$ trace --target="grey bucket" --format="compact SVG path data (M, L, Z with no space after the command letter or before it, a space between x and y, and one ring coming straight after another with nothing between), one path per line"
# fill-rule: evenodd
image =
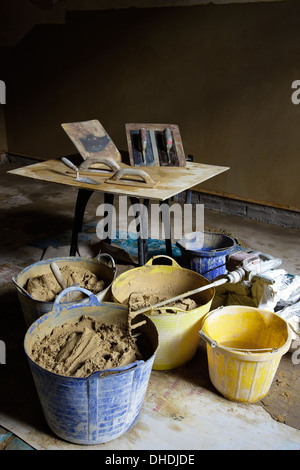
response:
M96 295L97 299L100 301L110 300L110 293L111 285L116 276L116 268L114 259L109 254L101 253L95 259L76 257L61 257L42 260L27 267L23 270L15 277L12 278L12 281L16 287L19 301L23 314L25 322L27 327L31 325L36 319L53 309L53 302L47 302L34 299L26 290L27 282L29 278L48 273L50 272L50 263L55 262L59 267L69 263L75 265L88 267L87 268L95 274L101 275L101 278L107 283L107 287ZM111 266L104 262L105 257L111 264ZM81 301L84 303L88 302L88 298Z

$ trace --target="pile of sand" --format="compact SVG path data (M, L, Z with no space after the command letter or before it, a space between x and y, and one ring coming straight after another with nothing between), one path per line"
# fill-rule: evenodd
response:
M98 321L92 316L83 315L77 323L73 324L67 322L63 325L54 328L51 333L46 336L40 341L34 342L30 356L32 360L42 367L50 371L61 375L75 377L87 377L94 372L111 368L123 366L134 362L142 358L137 346L136 340L129 335L126 327L117 324L111 325L105 324Z
M76 283L81 287L87 289L95 294L101 292L106 286L105 281L101 280L93 273L85 268L66 265L60 268L60 269L67 288ZM52 272L31 278L27 281L27 291L31 296L33 298L40 301L53 302L62 289L56 280ZM83 294L78 294L78 299L86 297Z
M133 312L143 308L150 307L155 304L165 300L169 297L163 295L155 294L140 294L132 294L130 298L130 308ZM180 309L184 311L189 311L195 309L198 305L193 299L189 298L185 298L180 300L171 302L164 306L153 311L156 315L163 314L176 314L177 312L176 308Z

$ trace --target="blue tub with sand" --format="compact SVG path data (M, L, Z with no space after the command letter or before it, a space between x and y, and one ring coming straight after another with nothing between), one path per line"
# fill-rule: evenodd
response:
M143 360L138 360L126 365L109 369L96 371L87 377L78 377L61 375L53 372L41 366L31 358L31 351L34 343L52 332L55 327L63 325L67 322L76 323L82 315L91 315L98 321L108 324L114 324L118 322L126 328L128 317L128 311L127 307L108 302L100 302L95 295L85 289L71 287L64 290L56 299L52 311L40 317L29 327L24 340L24 346L45 418L48 425L55 434L66 441L77 444L97 444L106 442L119 437L129 430L136 422L141 410L158 344L158 332L153 322L146 316L141 316L146 322L134 331L139 334L140 349L143 353ZM61 303L63 296L75 289L79 290L89 296L89 303Z

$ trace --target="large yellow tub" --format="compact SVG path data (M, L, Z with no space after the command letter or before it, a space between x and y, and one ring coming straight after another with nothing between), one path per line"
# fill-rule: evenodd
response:
M288 351L291 343L291 335L289 327L285 320L274 313L252 307L240 306L227 306L214 310L207 315L203 322L202 328L199 334L207 343L208 362L210 379L217 390L225 397L231 400L242 402L253 403L260 400L268 393L282 356Z
M215 292L214 288L210 288L192 297L200 306L187 312L180 310L175 314L155 314L155 310L148 312L159 333L159 346L153 366L153 370L163 370L172 369L183 365L190 361L196 352L199 342L199 337L198 333L202 324L202 319L209 311ZM136 292L144 294L151 293L161 294L167 297L175 296L208 284L210 283L201 275L188 269L181 268L177 262L169 257L162 255L151 258L144 266L127 271L116 278L112 285L112 295L115 302L127 305L130 294ZM167 260L170 265L156 264ZM167 311L167 308L160 308L160 311Z

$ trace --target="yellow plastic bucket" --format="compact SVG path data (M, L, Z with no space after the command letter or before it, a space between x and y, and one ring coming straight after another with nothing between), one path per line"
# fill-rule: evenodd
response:
M190 361L196 352L199 342L198 332L202 324L202 319L209 311L215 292L214 288L210 288L192 297L201 306L186 312L178 309L176 314L155 314L155 310L146 314L150 316L159 333L159 345L153 365L153 370L163 370L172 369L183 365ZM145 294L154 293L172 297L210 283L203 276L191 270L182 268L175 260L164 255L159 255L149 260L144 266L127 271L116 278L112 285L112 295L115 302L127 305L130 294L134 292ZM155 264L162 261L163 257L171 265ZM167 307L159 310L167 310Z
M205 318L199 335L207 342L207 349L209 372L210 379L214 386L224 397L235 401L251 403L258 401L268 393L282 356L288 351L291 343L291 336L290 329L286 321L274 313L252 307L240 306L227 306L215 310L209 313Z

